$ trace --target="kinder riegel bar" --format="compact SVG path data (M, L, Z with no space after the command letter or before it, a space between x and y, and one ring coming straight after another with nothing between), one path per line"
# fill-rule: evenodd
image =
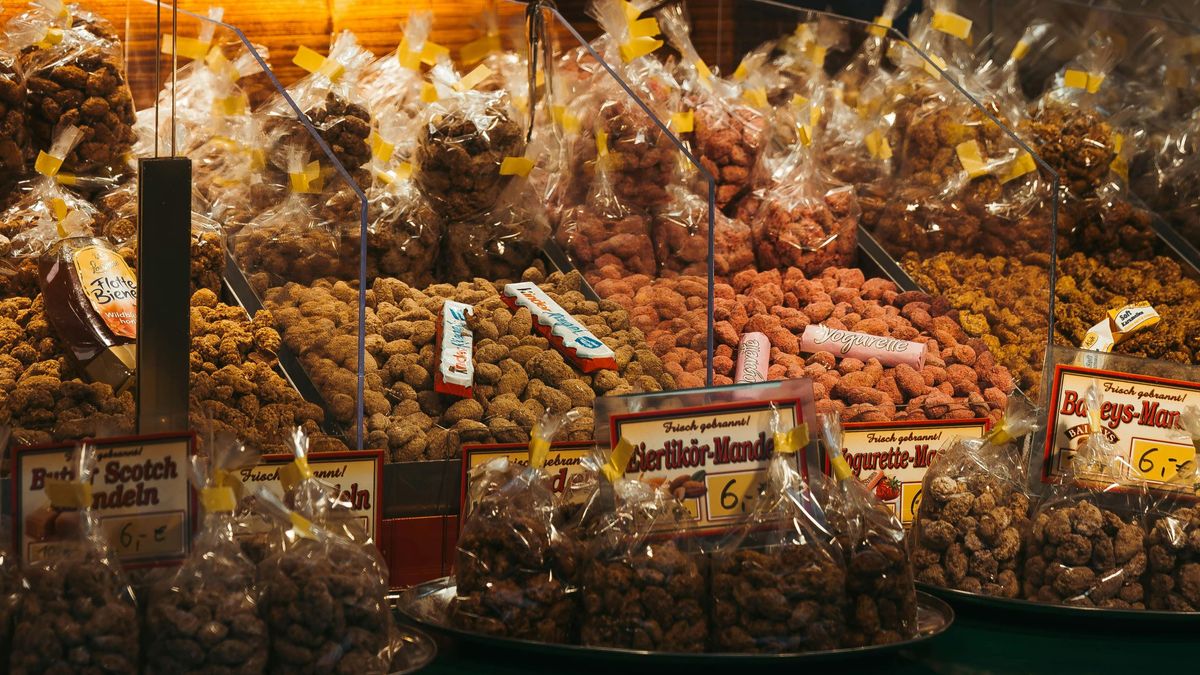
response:
M533 316L535 329L545 337L568 359L586 373L604 369L617 370L614 352L550 298L542 289L532 282L506 284L502 296L506 304L514 310L521 307L527 308Z
M474 372L473 358L473 334L467 326L467 317L473 312L470 305L447 300L443 305L440 319L437 324L438 361L434 382L435 391L464 398L472 397Z
M763 382L767 380L771 346L769 339L766 335L760 332L751 332L743 335L740 341L734 375L734 384Z
M853 358L865 362L872 358L878 359L883 366L908 365L918 370L922 368L925 358L925 344L907 341L881 336L829 328L823 325L815 324L806 327L801 338L801 350L807 352L826 352L834 354L838 358Z

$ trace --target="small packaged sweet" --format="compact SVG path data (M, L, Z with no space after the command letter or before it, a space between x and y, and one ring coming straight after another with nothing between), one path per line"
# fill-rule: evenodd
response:
M712 554L712 602L713 648L719 652L790 653L839 649L845 642L852 608L847 604L847 570L840 544L822 507L800 475L798 453L808 444L807 425L783 430L776 415L773 450L769 463L765 489L748 518L719 543Z
M84 442L69 454L70 479L46 479L47 510L54 515L53 540L39 549L37 557L23 560L24 581L14 621L13 646L7 672L17 675L100 672L127 675L139 674L139 620L133 590L106 540L92 504L91 481L97 470L95 446Z
M823 501L824 511L846 562L847 630L842 646L857 647L885 644L913 639L918 631L917 603L912 565L907 554L904 527L890 506L881 503L872 492L854 476L842 453L842 425L839 415L822 413L820 421L833 475L813 477L814 490Z
M152 584L146 604L146 669L164 675L196 675L222 671L250 675L263 674L269 653L267 627L259 614L255 564L244 555L235 534L237 512L242 483L236 471L257 465L259 456L231 437L214 438L203 456L193 456L190 477L199 494L204 516L188 557L174 573Z
M106 20L74 4L65 5L59 0L38 0L25 12L12 18L5 28L9 43L20 51L20 66L26 78L28 120L33 147L46 149L64 128L75 125L81 132L81 141L63 159L63 170L76 173L93 173L121 164L135 139L133 125L135 120L132 94L126 78L123 46L114 27Z
M449 608L449 621L460 628L489 635L566 644L574 637L577 618L576 598L580 561L577 550L565 541L555 519L555 500L544 464L552 440L574 417L574 412L559 416L547 411L530 435L528 463L520 464L502 456L472 470L467 486L465 521L458 543L455 567L456 595Z
M1027 488L1025 464L1020 445L1035 427L1034 409L1014 398L1010 403L1005 415L985 439L958 439L949 447L940 450L924 477L921 502L916 513L911 535L910 554L918 580L924 583L985 595L1011 598L1020 597L1026 540L1030 527L1029 508L1031 496Z

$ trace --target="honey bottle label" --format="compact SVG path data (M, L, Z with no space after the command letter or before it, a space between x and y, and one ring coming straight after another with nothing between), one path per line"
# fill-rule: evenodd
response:
M137 339L137 286L136 277L123 258L112 250L98 246L88 246L80 249L74 254L74 263L83 290L95 311L115 335Z

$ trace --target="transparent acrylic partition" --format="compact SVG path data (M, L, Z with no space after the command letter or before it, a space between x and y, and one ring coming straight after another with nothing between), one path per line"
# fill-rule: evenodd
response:
M355 87L359 104L369 111L376 155L385 145L396 181L409 200L383 214L404 223L383 257L367 259L365 431L367 447L384 449L393 463L454 459L466 443L527 442L532 425L546 407L561 412L574 408L582 415L560 438L590 440L593 396L705 385L709 378L711 185L667 129L672 110L653 107L555 13L545 9L532 92L524 3L477 3L484 10L467 17L461 3L394 4L346 2L331 6L334 32L354 31L376 54ZM517 287L505 298L504 284L535 283L596 337L611 344L616 370L578 348L559 350L539 334ZM439 360L441 328L454 331L456 306L444 299L471 306L475 373L471 394L455 389L457 374ZM439 491L445 487L444 466L430 479L410 477L395 489ZM660 290L660 256L673 267L678 289ZM653 231L669 230L669 246L655 250ZM430 503L448 498L448 494L430 494ZM368 217L369 234L378 221Z
M160 10L165 30L160 53L140 48L128 66L136 100L154 101L154 82L161 82L159 116L144 107L138 114L136 154L152 153L155 136L193 160L193 279L192 417L198 429L210 421L267 450L283 451L294 427L305 427L315 451L365 447L361 427L366 379L364 352L365 293L359 291L367 260L366 195L372 175L356 157L368 155L369 118L344 103L355 63L371 57L351 43L335 43L332 59L328 42L298 46L299 78L282 83L268 66L269 51L225 20L223 8L211 8L203 15L180 9L172 27L171 6L131 2L127 19L131 45L154 45Z
M1034 30L1044 31L1020 62L1018 78L1033 121L1017 131L1046 162L1062 170L1064 188L1060 206L1054 334L1056 344L1076 349L1130 303L1148 302L1162 318L1158 323L1115 335L1114 354L1193 365L1200 355L1195 336L1200 333L1195 303L1200 296L1197 250L1200 212L1194 130L1200 94L1194 61L1200 34L1195 25L1166 14L1154 16L1126 5L1086 7L1070 2L1017 4L961 3L962 11L980 16L995 11L996 34L981 47L980 59L1005 53ZM1171 369L1169 364L1144 363L1144 369ZM1129 364L1130 359L1113 359L1112 363Z
M1014 392L1038 400L1049 341L1058 176L1009 129L1019 121L1005 97L989 97L981 83L963 83L952 53L941 55L917 45L893 29L773 2L745 0L738 2L687 3L706 28L692 35L701 59L737 101L758 107L766 121L748 189L724 213L752 232L755 272L715 279L715 379L731 376L746 333L766 332L771 340L769 378L813 377L820 410L841 410L851 421L998 417ZM938 344L926 363L854 370L854 363L842 369L804 345L824 331L817 326Z

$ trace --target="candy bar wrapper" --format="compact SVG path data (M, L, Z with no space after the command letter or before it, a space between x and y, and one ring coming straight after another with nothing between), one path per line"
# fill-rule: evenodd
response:
M527 465L499 458L471 470L467 485L466 513L455 561L456 596L449 607L449 620L454 626L484 634L557 643L571 642L575 633L579 551L564 538L555 520L556 501L544 466L545 451L567 417L548 414L534 428Z
M513 310L523 307L531 312L536 330L550 341L553 346L581 370L586 373L604 369L617 370L614 351L591 333L585 326L574 319L532 281L505 284L501 298Z
M797 470L797 455L775 452L770 459L765 492L759 497L749 518L720 541L712 554L712 598L713 649L724 652L783 653L831 650L844 645L850 608L846 605L847 571L840 547L821 507Z
M259 590L255 580L255 564L244 555L235 535L235 513L239 507L240 479L234 476L241 469L255 466L260 458L230 436L212 439L206 455L193 458L190 478L198 490L204 515L189 556L177 571L151 586L146 611L147 670L164 675L200 674L225 669L251 675L263 673L269 653L267 626L258 611Z
M768 380L767 373L769 365L771 345L769 339L765 334L757 332L750 332L744 334L740 339L736 364L734 382L736 384L762 382Z
M139 672L139 620L133 592L103 533L91 503L91 481L96 469L96 447L85 443L72 450L68 463L73 480L47 480L46 495L57 514L54 541L43 544L36 559L25 559L22 572L25 579L14 621L13 648L6 672L17 673L93 672L135 675ZM69 667L64 662L64 655L69 655Z
M847 569L846 588L849 603L853 610L849 615L843 647L857 647L885 644L908 640L916 636L918 628L917 605L912 565L907 555L904 527L890 506L883 504L853 474L841 453L843 436L840 417L836 414L821 414L822 431L833 472L832 477L820 473L811 479L812 488L822 503L845 560Z
M1021 596L1020 578L1025 560L1025 547L1030 528L1029 509L1032 496L1027 486L1027 473L1021 449L1024 439L1035 428L1035 410L1015 399L987 439L961 439L940 450L923 479L921 502L916 513L910 537L910 554L917 580L923 583L985 595L1012 598Z
M471 398L473 394L474 373L473 350L473 334L467 324L467 318L472 312L471 305L448 300L443 303L440 317L437 325L436 338L438 354L434 383L435 391L464 398Z
M838 358L852 358L866 362L872 359L878 359L880 363L887 367L894 367L902 364L907 365L918 371L924 366L926 348L925 344L886 337L829 328L820 324L810 324L803 331L800 346L801 350L808 353L825 352L833 354Z
M20 50L20 63L26 78L28 124L34 149L46 149L64 127L75 126L82 131L82 139L63 160L62 167L65 172L91 174L122 164L135 139L133 127L135 119L132 95L126 78L122 44L114 27L104 19L75 5L64 5L58 0L39 0L25 12L12 19L5 28L10 44Z

